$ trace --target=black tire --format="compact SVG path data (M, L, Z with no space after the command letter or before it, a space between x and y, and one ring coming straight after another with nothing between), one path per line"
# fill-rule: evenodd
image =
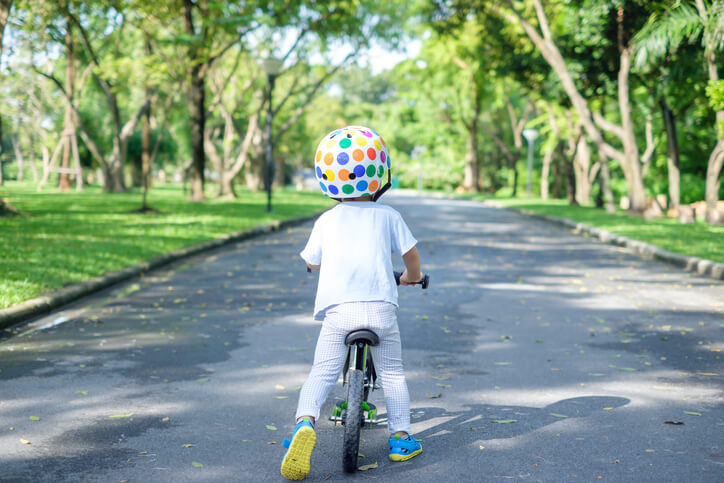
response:
M360 434L364 416L362 408L363 380L363 374L361 370L349 370L347 394L347 405L345 419L343 449L343 467L345 472L352 473L357 470L357 465L359 448Z

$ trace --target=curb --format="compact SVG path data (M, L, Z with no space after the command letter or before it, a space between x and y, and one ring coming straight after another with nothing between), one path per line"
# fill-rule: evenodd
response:
M123 281L133 278L141 274L187 257L227 245L232 243L249 239L265 234L274 232L315 219L320 213L281 221L276 221L233 233L189 247L182 248L167 254L161 255L150 260L136 265L95 277L84 282L72 284L46 294L4 309L0 309L0 329L4 329L29 319L34 318L49 312L54 309Z
M659 260L673 265L698 275L718 280L724 280L724 264L701 258L679 254L667 251L653 245L614 234L605 230L567 219L541 214L528 210L517 208L507 207L499 203L486 201L485 204L492 207L505 209L521 215L545 221L566 227L576 234L586 234L606 244L627 248L634 254L642 258Z

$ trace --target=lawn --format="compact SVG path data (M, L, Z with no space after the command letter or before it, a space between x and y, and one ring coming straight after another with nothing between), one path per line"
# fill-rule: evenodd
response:
M564 200L520 199L520 198L495 199L506 206L528 210L543 214L569 219L604 229L612 233L651 244L672 252L689 255L724 263L724 225L714 226L701 222L694 224L681 224L675 219L664 218L653 220L645 220L641 217L629 215L622 211L610 214L601 209L585 206L571 206Z
M160 212L156 214L133 213L140 208L140 193L105 194L99 188L89 187L82 193L59 193L50 189L38 194L32 185L8 183L0 187L0 195L22 212L24 216L0 218L0 308L8 307L73 282L83 281L106 272L120 269L171 251L275 220L282 220L316 213L330 206L332 202L319 194L282 190L274 191L273 214L266 213L266 193L242 191L238 200L226 201L211 199L204 203L190 203L180 186L154 187L149 194L149 205Z

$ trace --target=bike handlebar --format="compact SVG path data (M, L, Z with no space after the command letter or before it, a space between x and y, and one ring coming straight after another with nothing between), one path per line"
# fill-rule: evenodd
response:
M420 284L422 289L427 289L429 285L429 275L427 274L423 274L423 278L419 281L417 282L413 282L413 285ZM400 278L402 274L402 272L393 271L396 283L399 287L400 283ZM308 266L307 268L307 272L311 272L312 271Z
M417 282L413 282L412 285L421 284L421 289L427 289L429 285L429 275L427 274L423 274L423 276L421 280ZM395 271L394 274L395 280L397 285L400 285L400 278L403 272L399 272Z

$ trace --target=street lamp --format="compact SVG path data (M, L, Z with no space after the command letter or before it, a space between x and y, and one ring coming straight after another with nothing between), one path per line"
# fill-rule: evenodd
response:
M527 139L528 143L528 157L527 176L526 197L529 198L531 197L532 184L532 176L533 152L534 142L538 135L538 131L535 129L525 129L522 134Z
M272 109L272 93L276 78L283 68L283 60L270 56L261 60L261 66L267 75L269 87L268 91L267 118L266 132L267 136L265 186L267 193L267 213L272 211L271 201L272 193L272 186L275 167L273 162L272 125L273 110Z

